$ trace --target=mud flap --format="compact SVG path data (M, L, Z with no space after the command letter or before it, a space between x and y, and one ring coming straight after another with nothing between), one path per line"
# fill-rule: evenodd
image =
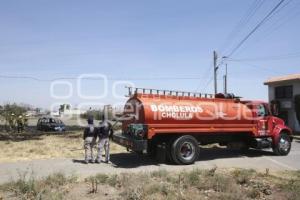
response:
M159 143L156 147L156 159L158 163L165 163L166 161L166 144L164 143L160 144Z

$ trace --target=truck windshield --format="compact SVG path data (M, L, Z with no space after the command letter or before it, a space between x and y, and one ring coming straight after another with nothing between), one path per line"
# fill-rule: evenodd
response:
M261 104L257 106L257 116L261 117L269 115L268 114L268 113L264 105L262 104Z

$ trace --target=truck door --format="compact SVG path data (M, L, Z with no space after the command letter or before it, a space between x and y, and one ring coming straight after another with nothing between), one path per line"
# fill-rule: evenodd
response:
M263 104L258 104L256 107L257 115L258 119L257 121L257 125L258 135L261 136L267 136L271 135L273 127L273 126L270 115L269 111L267 107L267 105Z

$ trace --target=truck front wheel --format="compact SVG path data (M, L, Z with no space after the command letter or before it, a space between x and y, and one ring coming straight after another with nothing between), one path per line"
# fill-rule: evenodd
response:
M193 164L198 157L199 153L199 147L198 142L194 137L189 135L185 135L180 137L175 140L174 141L171 147L171 156L174 162L175 162L178 164L183 164L187 165L189 164Z
M278 141L275 145L274 143L273 152L277 155L281 156L285 155L288 155L289 151L290 153L291 145L291 138L285 133L281 133L278 139Z

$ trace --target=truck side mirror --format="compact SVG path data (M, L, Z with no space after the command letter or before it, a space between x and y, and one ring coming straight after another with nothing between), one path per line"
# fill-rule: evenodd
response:
M272 102L271 100L270 106L270 110L272 115L274 116L278 116L280 111L280 102L275 100L273 100Z

